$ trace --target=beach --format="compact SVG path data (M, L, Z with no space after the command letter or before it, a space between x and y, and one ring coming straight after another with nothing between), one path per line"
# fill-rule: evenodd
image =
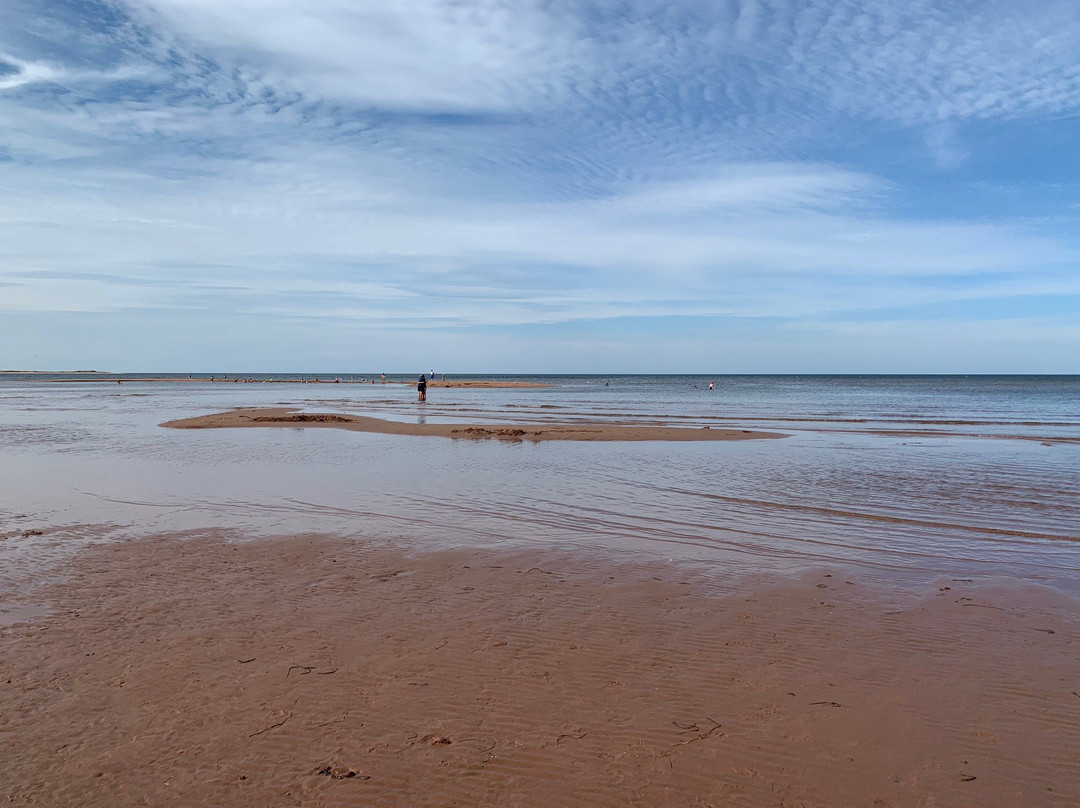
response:
M447 389L426 406L407 390L281 394L273 386L8 384L0 392L0 723L0 798L15 806L268 805L913 806L1075 806L1080 799L1080 538L1071 389L1054 381L1018 398L1013 383L982 383L978 410L945 384L731 381L712 399L692 380L658 378L612 384L536 378L536 386ZM911 437L869 430L914 431L927 420L942 434ZM992 423L987 437L972 436L971 421Z
M1079 626L1063 612L1064 600L1047 592L986 588L955 579L899 601L861 580L822 570L795 580L711 584L674 565L612 563L607 559L563 553L424 552L316 536L248 543L175 535L95 548L82 554L67 580L50 588L57 616L0 635L4 672L4 797L16 804L109 806L142 804L301 805L942 805L959 806L1074 805L1080 794Z

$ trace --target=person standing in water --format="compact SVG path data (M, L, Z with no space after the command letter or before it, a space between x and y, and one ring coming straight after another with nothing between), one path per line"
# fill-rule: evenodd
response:
M426 402L426 397L427 379L422 373L417 384L418 396L418 402Z

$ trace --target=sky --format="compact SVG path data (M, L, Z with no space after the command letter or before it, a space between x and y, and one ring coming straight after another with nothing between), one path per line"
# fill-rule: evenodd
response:
M4 0L0 6L0 368L148 371L550 373L1080 373L1080 6L1075 1L697 0Z

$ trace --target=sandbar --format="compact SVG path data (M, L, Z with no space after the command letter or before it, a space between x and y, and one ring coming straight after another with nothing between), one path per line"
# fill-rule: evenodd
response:
M503 381L460 380L428 380L428 387L437 388L536 388L548 388L556 386L554 385L533 382ZM410 381L405 383L413 386L416 382Z
M782 434L743 429L594 423L498 424L465 424L405 423L367 416L332 413L309 413L287 408L243 408L230 411L165 422L160 426L177 429L250 428L267 427L332 428L373 433L465 439L491 439L517 441L702 441L763 439L786 437Z
M310 536L248 542L205 536L155 537L88 548L42 595L54 608L52 616L0 629L0 802L67 808L129 805L472 806L963 806L991 808L1080 805L1080 628L1074 604L950 579L901 596L848 571L821 569L794 580L731 579L708 582L673 563L620 563L583 553L468 550L430 552L340 537Z

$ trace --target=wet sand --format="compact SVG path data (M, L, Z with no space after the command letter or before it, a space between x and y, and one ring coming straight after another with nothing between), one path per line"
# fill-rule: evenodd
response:
M549 388L555 386L546 384L529 382L462 380L434 380L428 379L428 388L479 388L490 389L505 388L509 389L518 388ZM415 385L414 380L405 384Z
M425 554L326 536L240 543L205 536L152 538L89 548L65 578L40 594L56 606L54 616L0 630L0 797L12 804L53 806L191 805L400 806L953 806L1074 806L1080 802L1080 629L1073 601L1029 587L996 589L965 580L942 580L919 595L886 588L839 569L819 570L799 580L702 579L673 564L616 564L588 555L460 551Z
M301 413L294 409L278 408L248 408L161 423L163 427L179 429L242 428L272 427L333 428L373 433L470 439L486 439L542 441L551 440L594 441L684 441L761 439L785 437L781 434L741 429L693 428L650 425L646 426L594 423L570 424L549 423L540 425L514 424L422 424L391 421L372 417L331 413Z

